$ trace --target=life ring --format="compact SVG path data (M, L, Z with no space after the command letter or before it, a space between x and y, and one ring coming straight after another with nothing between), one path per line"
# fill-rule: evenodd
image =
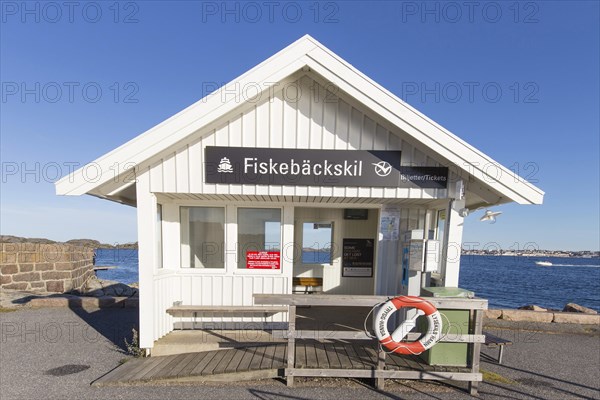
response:
M388 301L382 306L378 310L375 317L375 330L376 336L382 346L391 352L402 354L419 354L431 348L440 340L442 333L442 322L440 313L433 304L417 296L398 296ZM387 327L389 319L394 312L405 307L417 308L417 314L414 318L405 320L394 332L390 334ZM419 340L412 342L403 342L404 337L413 329L416 323L416 318L421 315L425 315L428 321L428 328L426 332Z

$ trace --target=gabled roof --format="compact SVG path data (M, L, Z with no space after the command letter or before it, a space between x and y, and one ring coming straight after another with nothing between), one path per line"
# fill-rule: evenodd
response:
M92 182L85 178L85 166L56 182L56 193L62 195L97 194L93 191L115 177L110 167L117 163L121 165L127 162L140 166L157 154L173 146L195 132L238 107L239 103L236 99L243 98L241 93L237 96L230 95L249 85L264 87L265 91L300 70L313 71L369 109L429 149L494 191L506 198L521 204L542 204L544 192L521 178L515 179L515 174L439 125L376 83L310 36L306 35L213 93L93 162L102 169L102 176ZM495 165L493 177L486 172L490 164ZM227 96L222 96L224 90Z

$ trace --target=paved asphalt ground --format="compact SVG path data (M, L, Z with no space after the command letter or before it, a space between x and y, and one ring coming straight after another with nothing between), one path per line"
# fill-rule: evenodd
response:
M297 387L287 388L284 383L274 380L248 382L167 386L138 386L99 388L91 387L90 383L117 366L126 355L123 351L123 339L137 323L137 309L110 309L87 311L81 309L47 308L42 309L22 308L14 312L0 312L0 399L187 399L298 399L466 399L471 397L462 390L465 384L436 383L386 380L386 390L379 393L366 382L343 379L309 379L297 382ZM528 398L539 399L600 399L600 337L597 329L592 333L568 333L571 329L556 333L533 332L534 325L518 326L512 324L510 329L491 329L493 333L512 340L514 344L506 349L504 366L482 359L482 366L487 380L480 384L480 397L487 399ZM495 354L496 350L484 349L484 353ZM69 369L68 365L80 366Z

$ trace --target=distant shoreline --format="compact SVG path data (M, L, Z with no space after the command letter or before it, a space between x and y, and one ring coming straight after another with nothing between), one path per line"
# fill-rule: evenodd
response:
M546 258L550 257L557 258L572 258L593 259L600 258L599 252L592 252L584 251L580 252L558 253L529 253L523 254L513 253L493 254L481 253L477 252L477 253L469 251L461 253L461 256L468 256L472 255L483 256L506 257L529 257Z
M91 239L74 239L63 242L59 241L56 241L44 238L30 238L8 235L0 235L0 243L8 243L13 244L30 243L42 245L51 245L56 244L77 246L95 249L137 249L138 245L137 242L111 245L107 243L102 243L99 241Z
M537 250L534 252L514 252L511 250L500 250L491 251L479 250L462 250L461 256L477 255L482 256L527 257L539 257L576 258L600 258L600 251L592 251L588 250L582 251L552 250ZM12 243L63 244L77 246L87 247L95 249L138 249L138 243L134 242L121 244L111 244L105 243L92 239L74 239L64 242L56 241L44 238L30 238L8 235L0 235L0 243ZM317 252L330 250L305 248L304 251Z

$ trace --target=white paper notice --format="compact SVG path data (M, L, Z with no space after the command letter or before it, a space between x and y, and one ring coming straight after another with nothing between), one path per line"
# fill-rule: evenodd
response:
M384 207L381 212L380 229L380 237L385 241L397 241L399 238L399 233L400 211L398 208L388 207Z

